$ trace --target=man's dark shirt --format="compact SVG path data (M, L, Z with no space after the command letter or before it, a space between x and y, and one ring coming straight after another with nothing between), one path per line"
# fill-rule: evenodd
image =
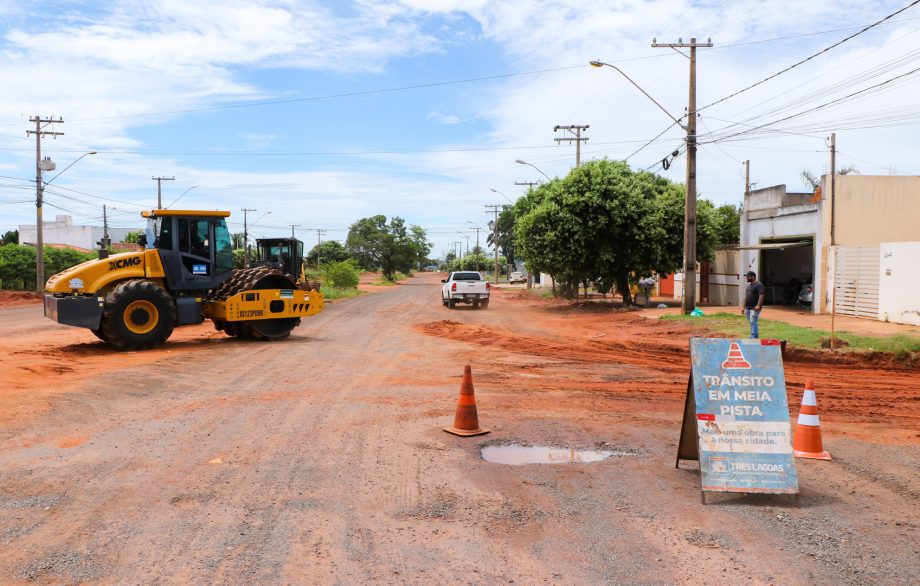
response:
M758 281L756 281L747 285L745 301L745 309L756 309L759 302L760 295L764 294L764 285Z

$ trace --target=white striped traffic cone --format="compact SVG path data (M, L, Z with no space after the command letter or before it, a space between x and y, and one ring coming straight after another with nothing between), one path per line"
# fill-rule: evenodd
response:
M795 457L827 460L831 460L830 454L823 449L815 392L812 382L809 378L806 382L797 424L795 431L793 445Z

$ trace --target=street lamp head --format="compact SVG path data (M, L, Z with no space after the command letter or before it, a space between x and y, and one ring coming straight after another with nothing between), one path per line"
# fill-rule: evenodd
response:
M604 66L604 63L598 60L593 60L588 63L593 67L599 68Z
M97 153L97 151L90 151L85 154L89 155L96 155Z
M516 159L515 162L519 164L523 164L526 165L529 164L525 161L520 159Z

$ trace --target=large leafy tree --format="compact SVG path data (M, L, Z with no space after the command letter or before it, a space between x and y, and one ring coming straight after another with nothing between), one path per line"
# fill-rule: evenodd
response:
M317 258L317 253L319 253L319 259L322 264L331 263L339 263L348 260L351 256L347 248L341 243L335 240L326 240L315 246L307 253L307 262L315 265Z
M678 268L682 260L684 199L682 187L650 173L632 171L624 162L600 160L587 163L569 173L567 177L544 184L520 200L516 206L515 244L531 269L550 273L565 296L577 294L579 286L592 284L605 293L615 285L626 303L630 303L629 282L655 272L668 274ZM711 258L714 241L712 215L704 206L698 216L698 253L701 259Z
M433 245L427 238L427 231L416 225L410 225L410 238L415 250L415 268L422 269L427 263L427 258L432 249Z
M363 268L369 270L380 269L386 279L392 279L397 271L410 271L418 260L417 245L410 235L410 230L401 217L394 217L388 223L385 215L378 215L360 219L351 225L346 242L346 246L351 254Z

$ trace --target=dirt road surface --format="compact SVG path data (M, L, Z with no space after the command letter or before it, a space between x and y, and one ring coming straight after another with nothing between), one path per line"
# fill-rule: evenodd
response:
M438 276L427 274L329 307L282 342L266 343L232 340L204 325L178 329L166 346L149 352L113 352L84 330L53 324L34 303L0 309L0 583L214 583L218 584L333 583L643 583L911 584L919 574L920 372L891 365L791 354L785 368L794 415L806 376L816 380L825 444L834 461L798 460L801 494L797 505L788 497L712 496L706 506L700 502L698 469L691 463L673 467L689 364L686 326L641 318L633 313L597 312L499 291L487 311L440 306ZM574 448L606 448L627 453L593 464L505 466L480 459L482 445L513 443ZM480 420L491 434L462 440L440 430L451 423L463 365L472 363Z

